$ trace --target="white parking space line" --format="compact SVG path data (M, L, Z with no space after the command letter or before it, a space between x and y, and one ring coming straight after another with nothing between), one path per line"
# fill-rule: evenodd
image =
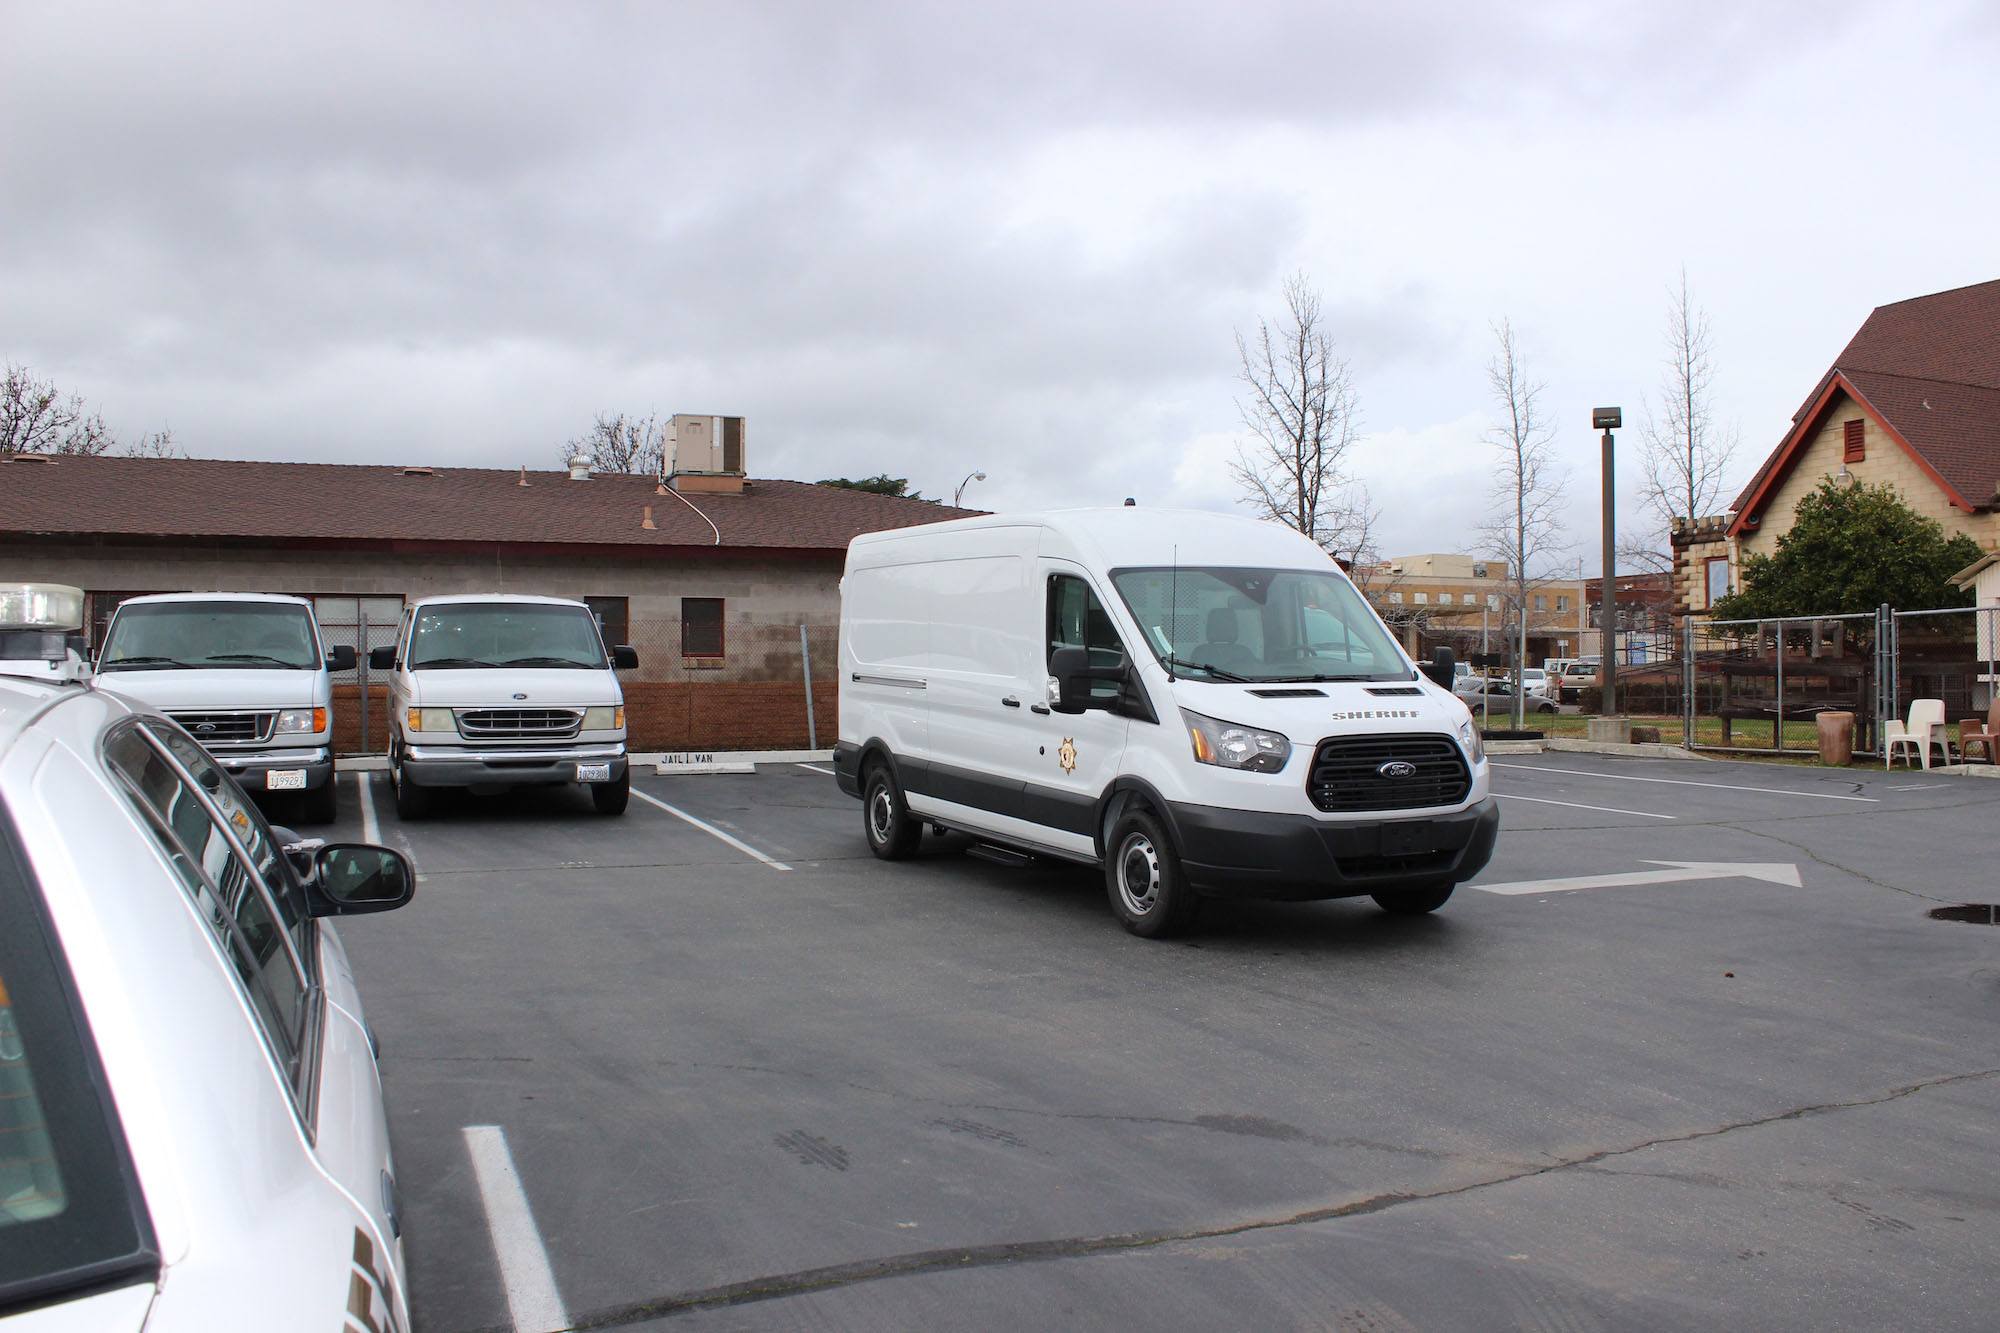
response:
M836 771L830 768L798 762L795 766L811 772L832 776L837 776Z
M727 832L680 809L648 794L634 787L631 794L635 797L652 805L678 818L778 871L790 871L791 867L738 839Z
M1648 777L1624 774L1612 774L1583 770L1573 770L1533 765L1496 763L1494 767L1541 773L1563 774L1591 778L1685 786L1735 791L1753 792L1805 798L1867 803L1880 803L1877 798L1820 793L1811 793L1788 789Z
M533 1216L502 1129L495 1125L464 1126L463 1133L478 1185L513 1324L518 1333L552 1333L569 1328L571 1322L554 1279L547 1252Z
M1947 789L1950 784L1932 783L1892 786L1885 789L1891 791L1907 791L1940 790Z
M380 827L372 795L371 773L363 771L356 774L360 803L363 839L367 843L380 845L381 841Z
M1502 792L1493 793L1501 799L1517 800L1597 812L1639 816L1665 820L1674 820L1676 816L1650 812L1600 806L1542 798L1523 796Z

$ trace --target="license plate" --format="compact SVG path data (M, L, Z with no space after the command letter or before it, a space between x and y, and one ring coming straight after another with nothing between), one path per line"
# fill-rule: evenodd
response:
M1427 823L1409 822L1384 824L1380 833L1381 854L1389 856L1421 855L1443 850L1445 841L1443 831Z
M576 781L586 783L611 781L611 764L607 763L585 764L579 763L576 767Z
M268 769L266 773L266 790L305 790L307 781L307 771L303 769Z

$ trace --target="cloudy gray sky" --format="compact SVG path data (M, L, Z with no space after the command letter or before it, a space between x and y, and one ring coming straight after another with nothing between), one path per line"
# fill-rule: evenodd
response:
M1683 264L1715 324L1721 416L1741 424L1745 474L1873 305L1999 276L2000 10L1987 0L1937 4L1385 5L1381 3L438 5L11 2L0 58L0 355L87 396L127 435L170 426L182 448L207 456L543 467L598 411L742 413L758 476L906 475L933 496L984 468L966 499L997 509L1122 500L1227 508L1237 429L1234 332L1278 311L1285 275L1303 270L1321 289L1359 388L1368 436L1353 463L1381 506L1386 550L1468 549L1488 501L1489 321L1513 319L1561 428L1580 556L1594 567L1595 402L1622 402L1631 420L1660 377L1666 292Z

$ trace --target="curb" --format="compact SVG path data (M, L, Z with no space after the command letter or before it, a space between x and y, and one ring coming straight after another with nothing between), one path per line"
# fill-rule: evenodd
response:
M1544 742L1547 749L1562 752L1604 754L1618 756L1704 760L1706 756L1696 754L1680 746L1663 743L1611 743L1569 738L1554 738Z

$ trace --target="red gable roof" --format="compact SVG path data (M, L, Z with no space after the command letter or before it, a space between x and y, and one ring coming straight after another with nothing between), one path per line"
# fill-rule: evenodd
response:
M1989 505L2000 487L2000 279L1878 307L1852 338L1794 418L1792 428L1736 500L1732 534L1739 533L1788 472L1830 408L1836 389L1855 399L1930 474L1954 505L1969 511Z
M855 535L967 516L972 512L920 501L786 480L753 480L741 494L658 494L653 477L598 474L588 481L571 481L566 472L441 468L411 475L399 467L220 460L66 456L45 459L0 458L0 537L26 535L250 539L327 545L425 542L667 548L692 547L841 552ZM653 528L644 527L649 506Z

